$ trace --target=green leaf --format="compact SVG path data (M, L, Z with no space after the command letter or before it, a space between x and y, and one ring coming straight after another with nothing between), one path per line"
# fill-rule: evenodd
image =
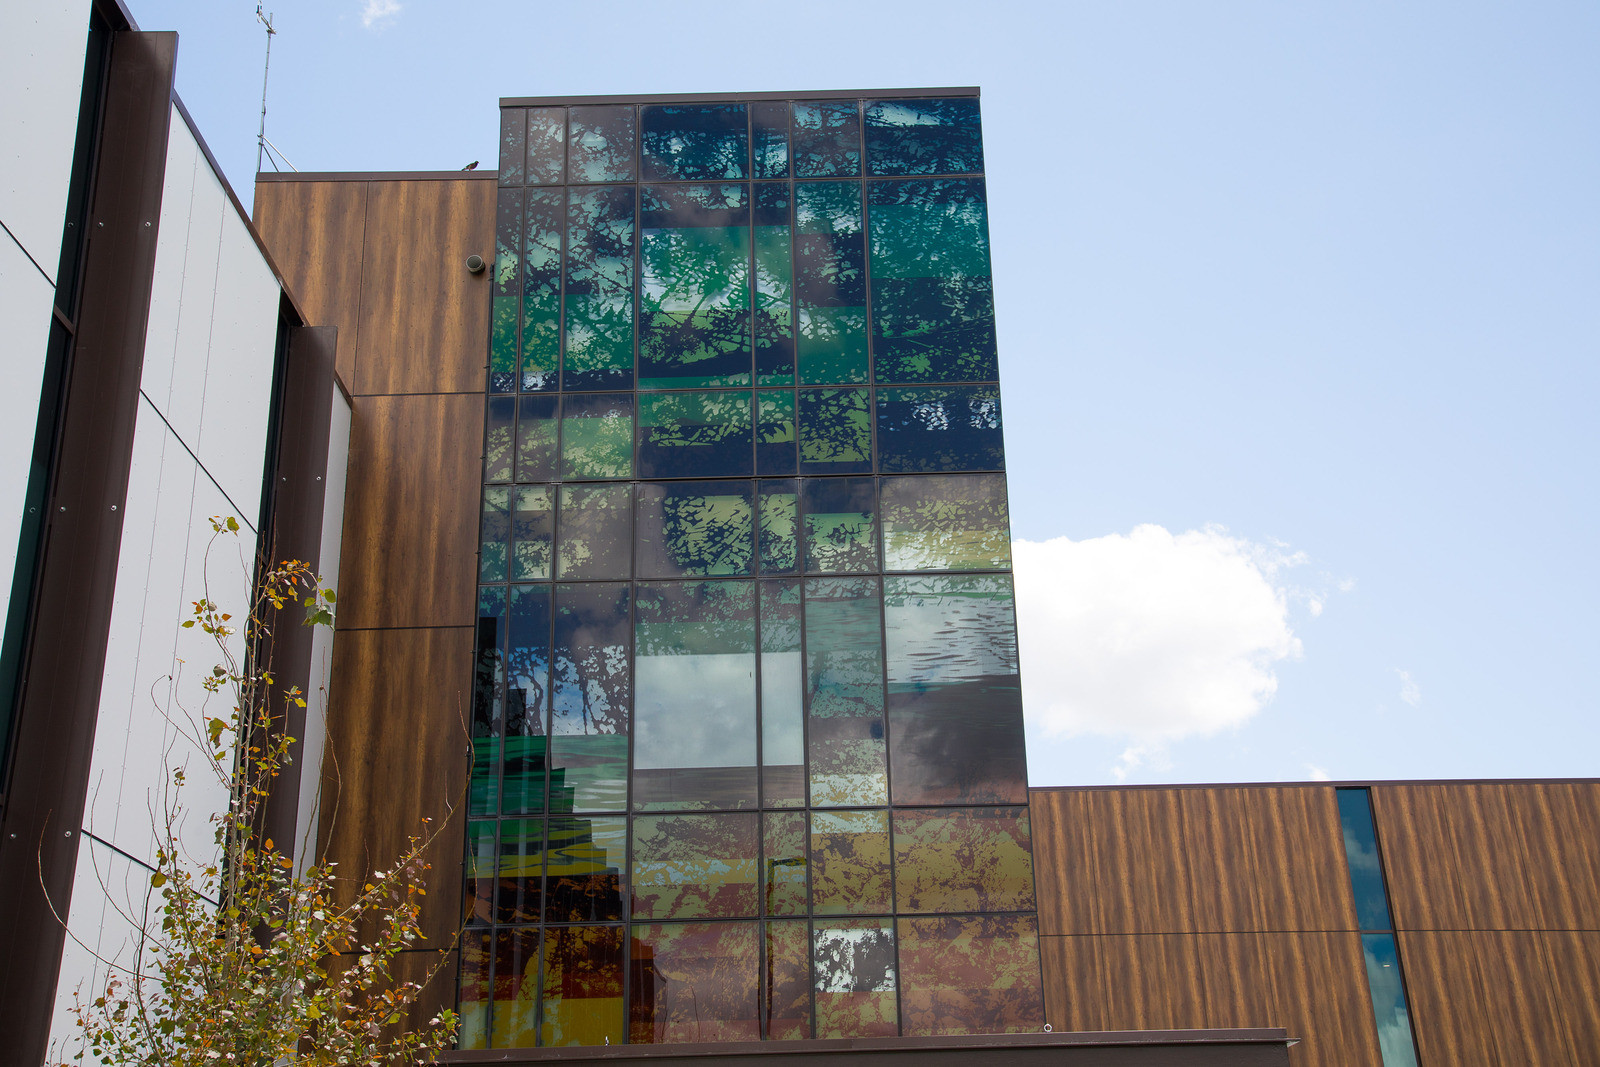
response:
M156 872L151 875L150 882L153 888L159 888L166 884L168 879L164 873Z
M236 532L241 528L234 517L229 516L226 521L226 527L231 532Z

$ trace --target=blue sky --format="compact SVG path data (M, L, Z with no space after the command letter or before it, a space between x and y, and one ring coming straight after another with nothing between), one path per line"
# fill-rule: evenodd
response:
M267 134L301 170L455 169L475 159L494 167L498 96L978 84L982 86L1013 524L1018 549L1033 784L1597 775L1599 439L1595 411L1600 373L1600 6L1580 3L1165 2L1085 3L530 4L362 0L280 0ZM180 31L178 88L243 200L250 200L264 39L249 3L130 1L142 28Z

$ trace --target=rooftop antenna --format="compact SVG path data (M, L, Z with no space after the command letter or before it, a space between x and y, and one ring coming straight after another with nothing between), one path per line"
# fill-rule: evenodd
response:
M263 80L263 94L258 142L257 174L261 171L263 156L266 151L265 124L267 104L267 85L270 68L270 51L272 38L277 32L272 24L273 15L263 14L262 4L258 3L256 10L257 19L265 26L267 36L266 57Z

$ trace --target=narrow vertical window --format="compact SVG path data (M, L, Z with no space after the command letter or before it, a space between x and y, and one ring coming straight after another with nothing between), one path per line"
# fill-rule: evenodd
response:
M1378 1038L1384 1067L1416 1067L1417 1060L1405 996L1400 960L1393 931L1368 788L1343 788L1336 790L1343 838L1358 920Z

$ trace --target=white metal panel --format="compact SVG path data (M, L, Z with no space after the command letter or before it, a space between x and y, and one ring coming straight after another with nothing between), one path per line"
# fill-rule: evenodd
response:
M4 363L7 379L6 387L0 390L0 620L8 608L40 400L40 392L52 314L53 286L43 277L13 240L0 232L0 338L4 338ZM0 41L0 49L10 47Z
M170 125L141 381L141 390L191 447L197 444L209 337L211 291L214 287L221 204L202 205L203 218L196 220L195 173L203 157L188 128L174 109ZM181 391L175 404L173 394L175 386Z
M0 121L0 219L53 282L58 263L75 142L90 11L89 0L10 0L0 4Z

